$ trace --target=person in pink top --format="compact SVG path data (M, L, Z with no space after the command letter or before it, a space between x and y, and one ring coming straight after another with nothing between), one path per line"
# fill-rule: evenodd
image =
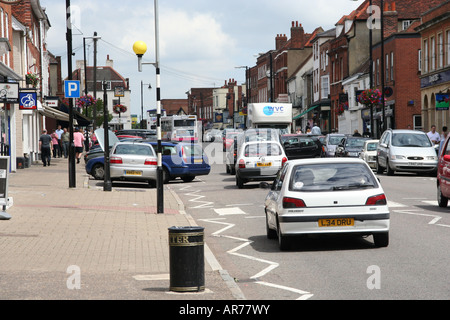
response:
M77 163L79 163L83 152L83 143L85 140L85 138L83 132L78 128L77 127L74 131L74 143L76 155Z

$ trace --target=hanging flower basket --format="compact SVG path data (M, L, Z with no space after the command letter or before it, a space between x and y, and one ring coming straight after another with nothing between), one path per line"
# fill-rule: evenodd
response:
M366 90L365 90L360 94L358 98L358 102L367 106L377 106L382 104L382 94L380 90L376 89L368 89Z
M346 103L340 103L336 109L336 114L339 116L343 114L345 110L348 110L348 102L344 102Z
M26 77L26 84L30 84L32 87L36 88L38 86L39 82L39 78L37 74L35 73L27 72Z
M77 100L76 104L78 108L83 108L88 107L92 105L96 104L97 100L91 95L85 95Z
M113 112L117 114L125 113L127 111L127 107L123 105L118 104L113 107Z

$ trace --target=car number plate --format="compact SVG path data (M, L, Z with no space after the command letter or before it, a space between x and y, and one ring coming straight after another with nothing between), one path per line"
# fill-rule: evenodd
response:
M409 162L409 165L412 166L422 166L422 163L418 162Z
M270 162L268 163L257 163L257 167L268 167L272 166L272 163Z
M339 218L335 219L319 219L319 227L341 227L354 226L354 218Z
M204 161L201 159L194 159L194 163L201 163Z
M142 176L142 171L126 170L125 171L125 175L130 176Z

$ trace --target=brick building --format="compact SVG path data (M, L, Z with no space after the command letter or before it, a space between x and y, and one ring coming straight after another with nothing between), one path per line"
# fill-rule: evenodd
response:
M441 1L440 4L423 13L421 17L420 25L415 28L421 35L420 63L418 65L420 69L420 80L422 113L422 122L424 130L428 130L434 123L439 131L444 126L450 126L450 117L448 108L448 101L450 90L450 1ZM438 103L443 100L444 103Z

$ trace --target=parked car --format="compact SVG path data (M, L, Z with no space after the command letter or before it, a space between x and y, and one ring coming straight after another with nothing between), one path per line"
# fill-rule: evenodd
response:
M286 134L281 136L281 142L287 157L290 160L308 158L321 157L323 152L322 148L322 144L319 139L319 136L303 134Z
M423 173L435 175L437 170L438 159L435 148L428 137L424 132L412 130L388 129L383 134L377 147L376 171L380 174L386 169L388 175L392 175L397 171Z
M162 150L163 183L166 184L171 180L173 180L179 177L185 182L190 182L197 176L204 175L208 175L210 171L210 166L206 155L199 144L168 142L161 142ZM104 179L104 157L100 156L89 161L86 165L86 172L98 180ZM151 144L157 153L157 142L142 142Z
M327 134L325 140L325 147L324 145L325 152L325 156L328 157L334 157L335 155L335 151L337 146L346 135L342 134Z
M439 158L438 166L437 179L437 200L439 207L447 207L450 196L450 145L449 141L450 135L445 141L442 146Z
M245 142L238 148L238 152L236 157L235 172L236 184L240 190L243 188L244 184L250 181L270 181L275 178L279 170L284 164L288 160L280 143L275 141L253 141L249 142Z
M376 169L376 152L379 140L373 140L369 139L364 142L364 145L362 150L360 154L360 158L366 162L372 169Z
M376 247L388 247L389 239L390 214L385 193L373 172L363 160L354 158L322 158L320 159L305 159L288 161L279 172L265 200L266 228L268 239L278 238L279 246L281 250L287 249L293 236L316 234L339 234L372 235Z
M116 133L117 136L123 135L134 136L139 136L145 139L151 140L155 140L157 139L156 130L144 129L124 129L122 130L118 130Z
M359 157L360 154L363 148L364 144L365 141L369 140L368 138L360 137L346 136L348 137L343 138L336 148L335 153L335 157Z
M218 142L222 141L222 131L218 129L210 129L205 132L203 138L203 142Z
M243 131L231 131L227 129L225 129L223 133L223 151L225 151L230 147L233 142L235 137L240 133Z
M189 182L195 179L196 176L207 175L209 174L211 169L207 155L204 152L200 144L185 142L176 143L172 142L162 142L162 155L163 177L164 184L179 177L185 182ZM157 142L148 142L157 150Z

